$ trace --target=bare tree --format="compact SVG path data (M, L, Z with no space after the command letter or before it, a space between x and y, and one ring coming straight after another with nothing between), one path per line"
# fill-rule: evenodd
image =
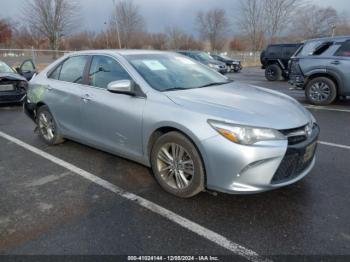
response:
M259 0L239 0L239 8L240 14L238 17L238 22L241 30L247 34L249 38L251 43L251 47L253 51L258 51L263 47L263 43L265 31L264 14L264 8L263 1Z
M172 50L177 50L181 49L182 43L183 40L186 34L180 29L178 27L172 26L174 27L167 27L166 29L166 33L168 37L168 48Z
M212 50L221 50L224 44L224 38L229 26L229 22L225 12L223 9L217 9L210 10L206 12L198 12L197 17L196 23L197 22L198 29L203 39L209 40Z
M295 30L301 35L302 39L322 37L325 36L332 36L333 27L337 25L340 20L338 12L334 8L330 7L325 8L313 5L311 5L299 12L295 19L294 26L295 24Z
M58 50L60 42L63 36L68 34L74 27L76 21L77 15L78 6L76 0L31 0L27 1L23 9L23 18L26 23L30 29L37 32L41 34L47 38L49 42L49 48L54 50Z
M5 45L5 46L11 41L13 34L13 29L10 23L7 21L3 19L1 19L0 22L0 45Z
M119 47L119 40L123 48L129 48L132 44L135 39L135 35L145 30L145 22L142 16L139 11L139 7L134 4L133 0L119 0L115 5L115 9L112 16L110 21L111 29L116 37L114 45ZM120 39L117 38L119 34Z
M263 5L263 13L265 33L267 34L269 42L272 43L277 34L284 30L288 25L292 19L303 3L303 0L261 0Z
M197 40L191 35L188 34L181 29L177 27L173 26L174 27L167 27L166 30L167 37L168 39L167 48L171 50L202 50L203 46L201 42Z
M149 39L148 41L150 46L155 49L158 50L165 50L167 49L168 37L165 33L155 33L153 34L149 34Z

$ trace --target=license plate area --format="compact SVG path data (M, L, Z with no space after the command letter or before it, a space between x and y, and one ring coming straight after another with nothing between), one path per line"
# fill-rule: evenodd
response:
M316 142L315 142L311 144L306 148L303 160L304 163L309 162L314 155L315 153L316 146Z
M14 85L0 85L0 92L14 91L15 90Z

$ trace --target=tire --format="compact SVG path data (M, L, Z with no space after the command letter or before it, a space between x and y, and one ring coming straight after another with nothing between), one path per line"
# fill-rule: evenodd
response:
M169 132L159 138L155 143L151 151L151 164L154 175L157 181L164 190L180 198L189 198L194 196L204 190L205 178L205 173L201 157L198 151L192 142L185 136L177 132ZM174 162L174 155L181 156L182 154L181 161Z
M337 87L334 81L326 77L317 77L308 82L305 89L305 94L307 99L311 104L316 105L328 105L332 103L336 100L337 96Z
M278 81L282 79L282 69L276 64L272 64L268 66L265 71L265 76L268 81Z
M56 122L49 109L47 106L42 106L38 109L37 114L37 124L39 132L40 137L49 145L56 145L64 142L64 139L61 134L58 128L57 122Z

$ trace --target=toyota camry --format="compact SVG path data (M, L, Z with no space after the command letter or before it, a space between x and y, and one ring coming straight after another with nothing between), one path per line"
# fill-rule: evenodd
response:
M179 197L188 198L206 190L237 194L257 193L282 187L297 182L309 173L315 164L315 153L319 131L319 127L310 112L289 96L270 90L233 81L204 65L178 53L142 50L105 50L101 51L86 51L69 54L55 62L31 80L25 105L25 112L37 123L39 134L48 145L63 143L65 139L70 139L137 162L151 168L155 178L163 189Z

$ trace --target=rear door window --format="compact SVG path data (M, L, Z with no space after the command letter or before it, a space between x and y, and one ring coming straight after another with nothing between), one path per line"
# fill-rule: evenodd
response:
M281 57L282 49L282 47L280 46L270 46L267 51L267 56L270 58L277 58Z
M302 56L318 56L324 54L333 44L333 42L315 41L313 41L305 44L300 54Z
M86 64L88 60L88 56L74 56L65 61L63 64L59 74L59 80L74 83L83 83L84 79L84 72Z
M349 40L345 42L344 42L338 50L336 51L335 56L348 57L350 57L350 40Z
M283 55L285 58L289 58L293 56L297 49L297 46L288 46L284 48L284 52Z

